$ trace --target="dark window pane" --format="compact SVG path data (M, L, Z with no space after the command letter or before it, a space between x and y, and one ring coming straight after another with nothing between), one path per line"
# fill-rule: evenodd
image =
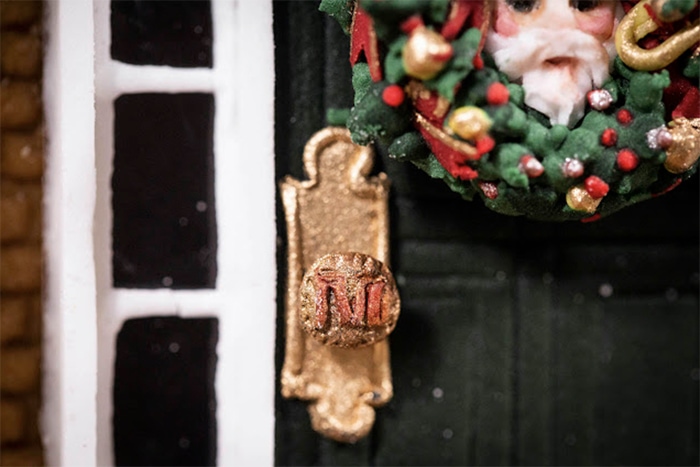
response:
M115 287L134 288L214 288L216 278L216 224L214 194L213 132L214 100L210 94L131 94L120 96L115 102L115 151L112 183L113 193L113 283Z
M111 2L111 55L113 59L132 64L143 65L167 65L175 67L212 67L212 26L210 1L201 0L195 1L186 1L119 0Z
M214 383L216 364L216 346L218 338L218 320L213 318L199 319L184 319L176 317L151 317L126 321L118 335L114 387L114 445L116 465L198 465L214 465L216 458L216 401Z

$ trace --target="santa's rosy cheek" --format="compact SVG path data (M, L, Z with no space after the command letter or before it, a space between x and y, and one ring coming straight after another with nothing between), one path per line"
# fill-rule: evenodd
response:
M603 6L587 12L579 12L576 16L577 25L581 30L590 34L601 40L606 40L612 36L614 25L614 11L607 5Z
M503 36L509 37L515 35L519 32L519 27L508 7L499 1L497 8L495 18L494 31Z

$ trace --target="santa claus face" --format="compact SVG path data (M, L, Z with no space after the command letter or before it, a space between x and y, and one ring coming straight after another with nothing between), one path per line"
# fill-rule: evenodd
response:
M613 0L497 0L492 27L487 36L486 50L491 53L500 69L513 81L523 85L525 92L525 103L548 116L553 124L574 125L584 114L586 93L596 87L600 87L608 76L610 62L615 56L613 35L616 24L618 2Z

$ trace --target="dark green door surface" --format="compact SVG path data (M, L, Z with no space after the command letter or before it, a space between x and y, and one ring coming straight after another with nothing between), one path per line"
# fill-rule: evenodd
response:
M351 446L326 440L312 432L304 402L279 397L276 401L276 464L281 465L698 465L699 435L698 267L698 176L673 191L595 223L550 224L502 216L489 211L478 201L468 203L410 165L379 157L377 170L386 171L392 180L391 214L392 266L402 297L402 315L390 341L395 396L388 405L378 410L375 428L368 438ZM318 11L315 1L274 2L277 82L276 127L277 179L287 174L303 179L301 156L306 139L325 126L325 110L352 105L347 39L337 24ZM280 207L278 211L280 272L277 367L282 365L285 231Z

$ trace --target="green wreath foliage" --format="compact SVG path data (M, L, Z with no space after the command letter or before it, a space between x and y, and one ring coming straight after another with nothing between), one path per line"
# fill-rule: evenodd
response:
M692 175L697 170L697 164L681 175L669 173L663 166L666 156L664 149L651 149L647 143L646 132L665 125L669 117L662 101L664 89L671 84L668 71L646 72L631 70L617 57L604 87L612 97L612 104L602 112L589 108L583 119L572 129L562 125L551 125L547 117L524 104L524 90L501 73L488 53L480 52L485 65L479 70L472 65L481 37L477 28L466 28L451 42L454 52L453 58L435 78L423 81L423 85L448 100L452 109L473 105L484 110L493 123L488 133L496 142L494 149L470 164L479 174L477 179L465 181L454 177L440 164L413 123L413 109L409 99L397 107L389 107L381 100L384 89L393 84L405 86L409 80L401 60L401 51L407 39L399 25L410 16L420 14L427 28L438 30L448 14L450 0L360 0L360 5L372 18L382 54L383 81L372 82L367 63L359 62L353 67L354 106L346 123L357 144L381 144L392 158L411 162L434 178L442 179L450 188L469 201L479 195L487 207L500 213L550 221L578 220L590 217L590 213L570 209L566 201L567 191L591 175L597 176L608 184L610 190L596 209L596 217L604 216L665 191ZM346 32L350 32L353 2L346 0L323 0L321 9L337 19ZM488 105L485 90L494 82L501 82L509 90L509 101L503 105ZM518 166L523 155L532 155L542 163L544 174L530 179ZM617 155L621 149L629 149L639 157L639 165L633 170L624 172L616 165ZM699 62L688 53L679 59L680 68L686 77L697 79ZM579 177L567 177L561 167L567 159L576 159L583 163L584 173ZM697 0L671 0L670 8L687 12ZM609 147L601 143L601 135L608 128L617 133L617 142ZM489 198L479 186L483 181L497 186L498 196ZM632 122L622 124L616 116L622 110L632 115Z

